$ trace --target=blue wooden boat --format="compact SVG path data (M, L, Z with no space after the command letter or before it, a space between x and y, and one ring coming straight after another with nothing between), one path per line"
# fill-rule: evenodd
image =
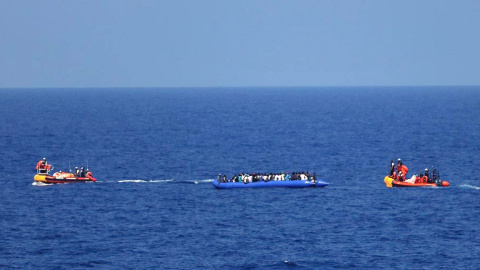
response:
M324 187L328 185L328 183L322 180L317 180L315 184L309 180L302 180L280 181L275 181L273 180L265 182L266 181L261 181L249 183L237 182L218 182L218 180L214 180L212 183L216 188L221 189L244 188L251 188L274 187L280 187L295 188L318 187Z

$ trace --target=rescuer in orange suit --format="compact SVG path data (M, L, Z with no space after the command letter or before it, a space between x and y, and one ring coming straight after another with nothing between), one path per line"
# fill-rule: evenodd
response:
M87 169L86 177L88 178L92 178L93 176L89 169Z
M399 157L397 164L397 179L400 181L405 181L405 178L408 171L408 167L404 165L403 164L400 158Z
M47 173L48 170L50 170L51 166L47 164L47 162L46 158L41 159L43 160L38 161L38 162L35 168L37 168L35 169L41 173Z

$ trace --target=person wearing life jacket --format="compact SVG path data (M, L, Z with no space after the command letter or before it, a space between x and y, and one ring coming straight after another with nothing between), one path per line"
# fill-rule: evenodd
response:
M428 183L430 181L428 168L426 168L424 174L421 178L421 183Z
M401 181L405 181L405 178L408 171L408 167L404 165L403 164L400 158L399 157L397 164L397 180Z
M422 172L420 170L416 178L415 183L422 183L423 179L423 175L424 176Z
M88 171L86 173L86 177L89 178L93 178L93 174L88 170L90 169L85 170Z
M37 165L36 165L35 169L38 170L40 169L40 165L41 167L44 163L45 165L46 159L46 158L41 159L43 160L38 161Z
M39 173L48 173L48 172L51 168L51 167L47 162L46 158L41 159L43 160L38 161L37 166L36 164L36 169L38 172Z

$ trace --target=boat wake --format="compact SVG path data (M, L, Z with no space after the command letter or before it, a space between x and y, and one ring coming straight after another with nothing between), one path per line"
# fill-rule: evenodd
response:
M203 180L194 180L196 184L201 183L211 183L215 180L213 179L205 179Z
M189 184L198 184L207 183L211 183L215 180L213 179L205 179L201 180L181 180L175 181L176 183Z
M120 183L168 183L187 184L194 184L211 183L215 180L214 179L192 180L185 180L163 179L154 179L150 180L138 179L122 179L120 180L113 180L97 181L97 183L105 182L108 183L113 183L111 182ZM53 184L51 184L40 182L33 182L32 185L37 186L49 186Z
M466 184L462 184L460 187L464 188L468 188L473 189L480 190L480 187Z
M161 180L151 180L148 182L153 183L161 183L172 182L175 180L171 179L165 179Z
M133 179L126 179L124 180L118 180L119 183L164 183L171 182L174 180L172 179L167 179L155 180L151 180Z
M50 186L55 184L44 183L42 182L34 182L33 181L32 186Z

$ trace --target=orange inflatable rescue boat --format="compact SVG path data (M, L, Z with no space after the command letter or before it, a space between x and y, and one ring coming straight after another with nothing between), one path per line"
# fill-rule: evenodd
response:
M37 182L42 182L48 184L72 183L87 182L95 182L96 180L97 179L92 176L80 177L76 177L73 173L61 172L57 172L52 175L50 175L46 173L37 173L34 177L34 181Z
M424 177L420 177L415 175L411 178L406 180L396 179L392 176L385 176L384 180L386 187L443 187L447 187L451 184L445 180L441 180L438 172L435 168L433 171L432 178Z
M386 185L386 187L438 187L436 186L442 187L446 187L450 185L448 181L443 180L439 180L442 182L432 183L433 182L425 183L413 183L396 180L388 176L384 177L384 181Z
M92 173L87 169L86 173L81 167L81 171L77 170L75 174L70 172L65 172L59 171L50 176L50 172L54 167L47 163L46 158L44 158L38 162L36 168L37 173L34 177L34 181L47 184L73 183L84 182L95 182L97 179L93 177Z

